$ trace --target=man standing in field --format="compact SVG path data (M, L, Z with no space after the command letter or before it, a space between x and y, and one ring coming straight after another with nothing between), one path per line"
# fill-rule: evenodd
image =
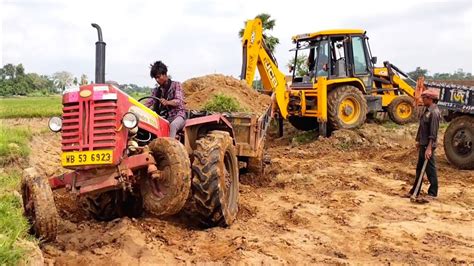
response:
M162 61L158 61L151 65L150 76L152 78L158 83L158 86L153 89L152 96L158 97L159 101L152 99L145 104L147 107L152 108L155 112L160 113L160 111L164 111L164 116L170 123L170 137L175 138L178 131L184 128L185 122L185 112L183 91L179 82L173 81L167 76L167 67Z
M420 177L423 165L425 160L428 160L426 171L430 185L427 197L420 200L423 202L434 199L438 196L438 181L434 154L436 149L438 132L441 115L437 105L439 95L438 91L432 89L428 89L421 94L422 99L425 109L420 118L419 126L416 138L416 146L419 152L416 170L416 176L414 184L409 193L404 196L411 197L415 192L416 186ZM421 184L420 187L416 196L418 196L421 190Z

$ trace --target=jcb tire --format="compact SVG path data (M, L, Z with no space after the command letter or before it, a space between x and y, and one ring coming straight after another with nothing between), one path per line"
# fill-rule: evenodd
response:
M189 157L185 148L179 141L169 138L157 138L150 143L149 147L157 163L157 167L162 173L160 180L153 180L148 176L142 178L140 189L142 194L144 209L159 217L169 216L177 213L181 210L189 195L190 188L191 170Z
M474 117L466 115L463 115L452 120L446 130L444 137L444 148L446 156L449 162L461 169L465 169L470 170L474 169Z
M335 88L334 88L329 92L327 100L329 125L332 130L345 129L352 129L361 126L365 121L368 110L367 103L361 91L354 86L347 85Z
M415 106L414 101L411 97L406 95L402 95L395 98L388 106L388 114L391 120L397 124L401 125L406 124L414 120L415 113Z
M195 216L200 224L206 227L221 226L230 226L234 221L238 212L239 190L239 174L238 163L232 138L227 132L219 131L212 131L204 137L196 141L196 149L194 153L192 187L192 199L195 209Z
M289 116L288 119L291 125L297 129L299 130L306 131L314 130L318 129L319 126L317 118L311 117L290 116Z
M53 241L56 239L58 227L58 215L51 188L47 180L40 176L27 174L27 175L23 177L21 184L21 188L24 211L26 217L31 225L30 232L43 241Z

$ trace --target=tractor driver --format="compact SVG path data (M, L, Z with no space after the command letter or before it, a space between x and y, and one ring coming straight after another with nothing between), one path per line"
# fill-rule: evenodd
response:
M185 124L185 106L183 93L180 82L172 81L167 74L167 66L162 61L158 61L153 64L151 64L150 77L156 80L158 86L153 89L152 96L159 98L159 101L151 99L145 104L147 107L152 108L155 112L160 113L160 111L165 111L163 116L170 122L170 133L168 137L175 138L178 131L182 130Z

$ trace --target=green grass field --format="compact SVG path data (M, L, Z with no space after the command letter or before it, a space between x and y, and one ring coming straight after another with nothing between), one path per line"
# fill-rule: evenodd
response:
M27 252L18 243L25 240L33 240L28 234L29 225L23 214L21 203L20 194L18 193L20 184L21 169L26 163L26 159L30 151L28 145L32 133L27 129L21 128L8 128L0 124L0 168L3 168L0 172L0 265L17 265Z
M0 98L0 118L22 118L45 117L49 117L55 115L61 115L61 111L62 105L60 96L50 96L48 97L24 97L4 98Z

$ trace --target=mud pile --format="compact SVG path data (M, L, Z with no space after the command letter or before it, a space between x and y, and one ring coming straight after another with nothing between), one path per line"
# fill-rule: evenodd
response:
M265 112L272 102L269 96L258 93L257 91L250 87L243 81L238 80L232 77L219 74L213 74L200 77L193 78L186 81L182 84L184 88L186 107L191 110L199 110L203 108L207 101L217 94L223 94L235 98L242 108L253 113L261 113Z

